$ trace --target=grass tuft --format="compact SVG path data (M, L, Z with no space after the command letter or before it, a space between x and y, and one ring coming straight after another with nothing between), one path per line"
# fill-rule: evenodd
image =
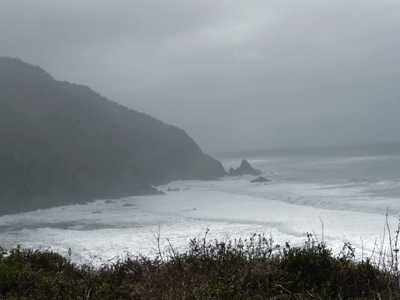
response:
M397 265L397 246L392 248L392 257L385 260L385 264L372 262L370 258L360 261L355 260L354 248L349 244L345 244L339 255L335 256L325 243L316 241L310 233L302 247L291 247L288 242L283 247L274 244L273 239L262 234L252 234L248 240L207 241L207 232L204 238L191 239L188 252L178 253L173 250L168 254L162 253L153 259L142 256L129 256L116 262L105 264L97 268L89 265L75 265L70 259L48 250L44 251L15 248L10 251L0 248L0 299L400 299L400 275Z

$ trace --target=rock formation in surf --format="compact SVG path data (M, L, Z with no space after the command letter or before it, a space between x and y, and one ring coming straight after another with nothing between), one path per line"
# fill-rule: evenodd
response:
M252 183L259 183L271 181L261 176L255 179L250 181Z
M250 175L254 175L256 176L261 175L262 172L251 167L247 160L243 159L241 162L240 166L238 168L234 169L231 167L229 171L228 176L233 176Z

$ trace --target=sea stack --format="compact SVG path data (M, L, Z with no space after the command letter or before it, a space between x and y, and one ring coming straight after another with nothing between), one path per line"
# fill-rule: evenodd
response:
M233 169L234 168L230 168L228 175L229 176L236 176L249 175L253 175L258 176L262 174L262 172L251 167L251 166L247 160L243 159L240 164L239 168Z

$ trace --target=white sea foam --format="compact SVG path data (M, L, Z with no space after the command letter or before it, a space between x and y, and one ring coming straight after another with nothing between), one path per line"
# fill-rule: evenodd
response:
M1 230L0 239L4 246L12 247L20 243L22 247L39 248L49 248L65 255L71 247L74 261L98 263L124 256L127 252L134 254L153 255L157 253L156 237L160 235L162 250L167 250L169 245L166 238L176 250L185 251L190 240L195 237L202 237L208 228L210 231L208 239L241 238L249 238L251 233L262 233L271 234L277 243L290 242L294 245L300 245L305 241L307 232L316 233L319 239L323 237L334 251L339 252L344 242L350 242L357 248L360 256L362 247L365 254L372 254L376 241L380 242L385 222L385 216L351 211L329 210L303 205L297 205L250 195L237 195L226 191L237 184L244 185L244 178L224 181L209 182L191 181L170 183L169 187L181 189L177 192L169 192L166 196L131 197L108 204L101 200L87 205L62 207L9 216L0 217ZM396 228L398 219L393 217L389 217L390 228ZM123 206L129 204L135 206Z
M249 238L251 233L271 234L276 243L282 244L287 241L294 245L302 245L306 239L307 232L315 233L319 240L323 238L336 254L347 241L355 247L358 257L371 254L382 242L387 211L389 211L388 223L393 232L397 229L400 212L400 178L397 174L399 159L358 159L350 163L341 157L304 158L294 157L260 157L249 160L253 167L262 170L270 182L264 183L249 183L253 176L227 177L220 181L177 181L158 188L168 195L131 197L107 203L103 199L84 205L68 206L0 217L0 244L9 249L19 244L23 247L34 248L48 248L66 255L71 247L73 260L77 262L91 262L95 264L122 257L127 253L154 256L158 252L157 237L160 237L160 250L167 251L171 244L177 251L185 251L191 238L203 237L208 228L208 239ZM239 166L241 158L222 161L226 169ZM180 191L168 191L169 187ZM385 241L388 246L388 234Z

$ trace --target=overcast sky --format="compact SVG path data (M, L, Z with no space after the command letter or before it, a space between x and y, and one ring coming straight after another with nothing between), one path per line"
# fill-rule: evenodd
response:
M109 99L183 129L196 141L205 152L342 144L400 141L400 1L260 0L235 1L179 0L126 0L38 0L34 1L0 0L0 56L15 57L43 68L56 79L86 85Z

